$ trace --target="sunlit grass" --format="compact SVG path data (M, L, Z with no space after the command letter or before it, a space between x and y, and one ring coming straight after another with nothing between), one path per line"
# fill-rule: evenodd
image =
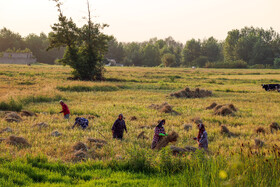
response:
M18 123L9 123L4 120L2 113L0 120L0 129L11 127L13 132L3 132L0 137L5 138L12 134L26 138L33 147L21 149L8 145L4 142L0 143L0 158L7 158L12 159L32 157L43 155L51 162L57 163L61 161L69 163L72 153L72 145L80 141L88 144L87 137L106 139L109 143L101 149L89 148L96 153L95 159L89 159L89 162L101 162L105 173L111 171L113 177L111 181L103 175L95 178L94 174L90 174L90 180L86 181L82 177L77 180L86 185L95 184L112 184L115 179L117 184L132 184L130 175L140 178L134 184L151 185L153 180L164 185L156 175L149 179L146 175L112 172L112 168L121 168L125 170L135 170L149 173L155 170L163 174L170 172L179 172L168 178L167 184L173 185L187 184L200 185L201 181L191 178L201 177L202 174L207 175L202 180L204 186L213 185L248 185L258 184L250 179L261 175L261 171L271 173L260 184L272 186L279 184L275 177L279 174L269 172L275 172L279 169L278 156L273 164L275 168L269 168L260 164L273 156L272 151L274 144L279 145L279 132L270 133L269 126L270 122L280 122L279 93L275 92L265 92L261 87L261 83L280 83L279 70L230 70L171 68L149 68L113 67L107 68L105 76L109 80L104 82L87 82L66 80L71 76L71 69L63 66L22 66L0 65L0 103L3 102L1 110L15 105L9 103L11 98L22 105L22 110L29 110L38 113L38 117L23 117L23 121ZM209 147L210 153L206 156L207 163L203 174L197 172L201 166L198 161L191 164L193 157L188 154L181 156L173 157L168 148L160 152L150 150L154 129L141 129L140 126L149 126L157 123L158 119L166 119L167 123L165 128L167 132L176 131L179 135L179 140L175 145L180 147L189 146L198 147L192 137L197 136L197 130L190 120L194 117L200 117L205 123L210 142ZM213 97L190 99L178 99L167 96L171 93L179 90L187 86L193 88L198 87L213 91ZM120 112L124 114L128 129L128 134L124 134L124 140L120 142L112 139L111 127ZM237 115L228 117L216 116L212 110L204 109L213 102L221 104L233 103L238 109ZM74 123L75 116L86 116L94 114L95 118L90 120L90 128L84 131L77 129L72 130L68 128ZM17 170L5 169L6 166L0 170L14 176L22 175L22 181L16 181L4 177L7 184L32 184L33 178L28 175L21 173ZM151 104L160 104L167 101L180 115L163 114L158 111L148 108ZM61 171L57 173L50 173L53 178L57 175L59 179L45 178L41 179L47 184L57 180L64 184L72 184L72 175L64 175ZM58 102L61 99L65 100L71 111L71 117L69 121L64 120L62 115L57 113L62 109ZM231 155L239 154L237 163L241 162L240 151L242 144L247 145L242 148L247 161L240 165L244 170L232 169L240 166L232 161L236 156ZM234 137L228 137L220 134L220 125L227 125L230 131L238 135ZM255 156L249 159L247 154L250 150L267 153L263 158ZM254 138L262 139L265 143L264 148L258 149L254 148ZM33 128L32 125L40 122L46 122L50 126L44 129ZM137 140L137 135L144 130L148 140ZM266 134L256 134L255 129L260 126L266 130ZM183 130L183 124L192 124L193 128L189 131ZM63 135L59 137L49 136L55 129ZM228 175L221 179L219 175L221 169ZM255 174L246 172L246 168L251 172L261 170ZM136 122L129 119L133 116L137 116ZM254 167L254 161L260 165ZM123 180L119 180L120 176L124 176ZM4 184L1 177L0 184ZM8 110L14 110L13 106ZM35 171L41 173L40 169ZM165 169L170 167L170 171ZM270 184L269 179L273 179Z

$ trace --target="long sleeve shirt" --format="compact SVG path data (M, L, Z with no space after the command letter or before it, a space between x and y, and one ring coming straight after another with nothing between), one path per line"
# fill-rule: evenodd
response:
M127 131L126 125L124 120L117 119L114 123L111 130L115 131L114 132L113 131L114 135L120 136L118 135L123 135L124 130Z
M62 105L62 111L60 111L64 113L64 115L70 114L70 111L68 107L64 102Z
M164 127L157 127L156 126L155 131L153 139L153 142L157 143L159 141L160 137L159 133L160 134L161 133L166 134L165 131Z
M198 138L199 143L199 147L208 148L208 140L207 133L205 130L201 135L199 139Z

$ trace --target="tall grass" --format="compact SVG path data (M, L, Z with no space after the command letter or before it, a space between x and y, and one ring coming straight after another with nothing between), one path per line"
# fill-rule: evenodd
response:
M21 111L23 106L21 102L15 101L15 100L11 98L8 102L3 101L1 102L0 103L0 110L5 111L17 111L17 112Z
M20 99L20 102L24 104L25 105L32 103L38 103L49 102L53 102L62 100L66 100L63 96L59 95L56 95L53 97L42 95L33 96L35 95L31 96L29 96L22 99Z

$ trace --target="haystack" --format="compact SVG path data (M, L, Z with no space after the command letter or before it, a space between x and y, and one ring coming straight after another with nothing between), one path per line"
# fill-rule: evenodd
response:
M230 136L228 137L235 136L235 134L231 132L230 131L226 126L222 125L221 126L221 131L220 129L221 134L224 134Z
M206 110L212 109L216 107L217 105L217 103L213 102L210 106L206 107Z
M36 116L38 115L30 111L21 111L20 115L23 117L25 116L28 117Z
M170 133L168 136L163 137L157 144L155 148L155 149L159 150L163 148L164 147L165 147L171 142L176 142L178 137L178 134L175 132Z
M148 139L147 135L146 137L145 135L145 131L142 131L137 137L137 139Z
M222 107L217 110L216 110L214 114L217 115L226 116L230 115L234 115L234 111L232 110L227 106L224 106Z
M277 131L280 129L280 127L278 123L274 122L270 124L270 129L272 134L274 130Z
M100 139L88 138L88 141L92 143L106 144L107 144L107 141Z
M93 115L89 115L88 114L87 119L92 120L90 119L95 119L95 116Z
M81 150L79 150L75 152L72 156L71 160L75 162L83 161L86 160L87 156L87 153Z
M170 94L171 97L182 98L201 98L205 97L212 96L212 91L196 88L196 89L192 91L193 90L189 90L191 89L187 87L184 89Z
M171 105L170 105L166 102L160 105L153 104L148 107L154 109L158 110L163 113L172 113L178 115L176 114L180 114L179 113L173 110Z
M31 127L38 127L39 129L44 128L46 128L50 126L48 124L44 122L40 122L40 123L35 124Z
M263 127L259 127L256 129L256 133L261 133L265 134L265 129Z
M0 134L6 132L13 132L13 130L9 127L5 128L0 131Z
M9 112L11 113L7 113L5 116L5 120L8 122L21 122L22 120L22 119L18 114L14 112Z
M192 125L188 124L184 124L183 126L184 130L188 131L192 129Z
M264 143L264 142L258 139L255 139L255 145L258 149L259 148L263 147Z
M61 133L57 131L53 131L51 134L51 136L57 137L63 135Z
M133 116L129 119L132 121L138 120L137 119L137 117L135 116Z
M13 135L11 136L10 136L6 139L6 143L11 145L23 147L28 147L32 146L28 143L28 141L22 137L17 137Z
M77 143L72 147L74 151L81 151L79 150L86 152L87 152L88 148L87 147L84 143L80 142Z
M213 108L215 112L217 111L224 106L226 105L217 105Z

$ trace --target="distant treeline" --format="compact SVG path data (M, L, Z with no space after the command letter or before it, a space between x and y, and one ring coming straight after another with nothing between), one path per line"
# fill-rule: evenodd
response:
M125 43L119 42L115 39L110 41L108 52L105 57L109 59L114 59L119 63L129 66L154 66L177 67L189 67L194 66L198 67L215 68L280 68L280 35L272 29L266 30L260 28L246 27L239 30L236 29L228 32L227 38L223 41L219 41L213 37L202 40L191 39L184 44L175 40L171 37L164 39L153 38L147 41L141 43L137 42ZM48 44L48 36L42 33L39 35L31 34L24 38L17 34L5 28L0 31L0 51L4 51L10 48L21 49L29 48L38 61L43 63L54 64L55 60L63 56L64 49L46 51Z

